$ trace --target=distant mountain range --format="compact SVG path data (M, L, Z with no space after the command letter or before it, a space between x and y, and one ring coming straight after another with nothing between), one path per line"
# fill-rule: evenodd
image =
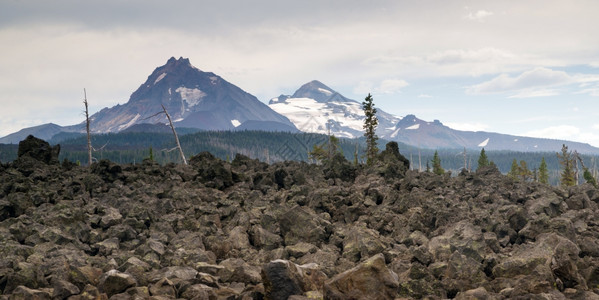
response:
M360 102L347 98L324 84L315 80L303 85L292 95L284 95L271 99L268 105L214 73L202 71L191 65L187 58L168 59L166 64L155 69L145 82L131 95L128 102L101 110L90 117L93 134L130 131L139 132L166 132L166 117L160 113L163 104L174 121L176 127L187 133L199 130L252 130L294 132L329 133L339 137L352 138L362 137L364 116ZM430 122L424 121L411 114L401 117L386 112L377 107L378 126L377 135L382 139L396 141L422 148L457 148L518 151L527 152L557 152L564 143L572 150L588 154L599 154L599 149L583 143L507 135L498 133L462 131L451 129L437 120ZM30 134L49 141L55 136L67 138L70 133L84 133L84 123L68 126L61 126L50 123L23 129L0 139L0 143L17 143Z
M438 119L431 122L424 121L411 114L401 117L393 115L377 108L377 116L379 120L377 135L382 139L401 142L412 146L424 148L477 149L484 148L488 150L506 150L524 152L556 152L560 150L563 144L567 144L571 150L576 150L581 153L588 153L599 154L599 148L593 147L588 144L566 141L525 137L487 132L476 132L455 130L443 125ZM312 81L300 87L293 95L282 95L270 100L269 105L272 109L289 118L299 130L307 132L327 134L330 129L331 134L340 137L354 138L363 136L363 129L364 117L360 102L345 97L322 83L318 81Z

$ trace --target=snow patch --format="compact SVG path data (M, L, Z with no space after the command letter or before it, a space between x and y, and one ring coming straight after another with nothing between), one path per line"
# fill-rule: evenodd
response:
M364 114L358 103L346 103L338 102L322 103L310 98L290 98L282 102L271 103L268 107L285 116L301 131L308 132L327 134L327 123L331 120L338 121L340 126L347 127L358 132L363 132L363 124ZM352 138L356 135L345 131L336 131L332 133L340 137L347 137ZM343 110L339 109L339 106L343 106Z
M129 127L133 125L141 116L138 112L134 118L127 123L119 126L118 129L118 131L120 131Z
M218 77L214 76L208 78L211 80L211 84L214 85L217 83Z
M163 79L166 75L166 73L161 73L163 74L159 75L159 77L155 80L154 85L156 84Z
M487 146L487 145L490 140L490 138L488 138L482 142L479 144L478 143L478 147L483 147Z
M184 120L184 118L179 118L173 121L174 122L179 122Z
M421 124L417 124L410 126L404 129L409 130L414 130L419 129L420 125Z
M235 127L237 127L241 125L241 122L235 119L233 120L231 120L232 125Z
M207 94L200 90L195 88L194 89L190 89L183 87L179 87L174 91L179 93L183 101L187 102L188 106L192 107L200 103L202 98L206 96Z
M514 142L518 142L518 139L514 139Z
M326 89L320 88L318 88L318 92L319 91L327 95L328 96L332 95L334 93L331 91Z
M401 129L402 128L399 128L393 132L390 136L391 138L395 138L398 134Z

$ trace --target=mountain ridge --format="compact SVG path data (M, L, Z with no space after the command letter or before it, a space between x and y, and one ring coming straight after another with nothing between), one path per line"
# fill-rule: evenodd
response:
M377 116L379 120L377 135L383 139L400 142L417 147L432 148L478 149L495 150L499 151L504 150L531 152L557 151L565 144L581 153L590 153L599 154L599 148L584 143L561 140L537 138L481 131L464 131L452 129L438 120L430 122L422 120L412 114L408 114L403 117L398 117L377 108ZM270 100L269 106L278 112L286 116L302 131L314 133L331 134L338 137L353 138L363 137L363 124L364 116L360 102L345 97L320 81L313 80L301 86L293 95L281 95Z
M202 71L191 64L188 58L171 57L164 65L157 67L131 95L126 103L104 108L90 116L92 133L120 132L134 126L137 131L154 126L135 126L144 124L166 124L166 118L161 113L163 104L171 116L176 127L203 130L254 130L294 132L298 131L327 134L348 138L358 138L363 136L363 124L364 116L360 102L348 98L318 80L313 80L301 86L291 95L281 95L270 100L268 105L214 73ZM583 143L567 141L525 137L491 132L475 132L455 130L444 125L438 120L427 122L409 114L403 117L395 116L377 107L378 126L377 135L383 139L401 142L417 147L434 148L459 148L497 150L530 151L534 152L557 151L565 144L581 153L599 154L599 148ZM50 123L27 128L0 138L0 143L17 143L30 134L47 140L62 132L70 133L85 132L84 122L74 125L62 126Z

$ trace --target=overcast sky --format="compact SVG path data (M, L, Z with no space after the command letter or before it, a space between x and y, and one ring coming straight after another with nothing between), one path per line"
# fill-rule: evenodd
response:
M87 89L91 112L126 102L156 67L163 65L171 56L188 58L200 70L213 72L265 102L281 94L291 94L304 83L317 79L347 97L361 101L370 91L377 107L399 116L411 114L428 121L437 119L452 128L581 141L599 147L599 1L397 1L310 0L296 1L266 0L259 1L111 0L59 0L51 1L1 0L0 8L0 137L29 126L52 122L63 126L83 122L83 88Z

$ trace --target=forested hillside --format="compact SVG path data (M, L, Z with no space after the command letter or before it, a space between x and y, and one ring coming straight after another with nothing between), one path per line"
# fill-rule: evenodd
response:
M309 161L308 153L312 150L314 145L321 145L327 143L327 136L319 134L248 131L206 131L190 133L184 129L180 139L185 155L190 157L203 151L207 151L224 160L231 159L238 153L270 163L288 160ZM93 154L95 159L107 159L119 163L139 163L145 158L149 158L151 149L154 160L162 164L181 161L177 151L171 151L175 146L174 136L170 133L124 132L92 136L92 144L95 150ZM551 184L557 185L560 167L556 154L560 149L555 149L555 152L535 153L531 152L487 151L488 159L494 162L502 173L509 172L514 159L525 162L530 170L538 169L542 158L545 158L549 172ZM87 161L86 138L82 134L56 135L50 142L61 146L60 160L85 163ZM455 149L437 149L444 169L455 173L465 167L475 171L480 151ZM426 171L428 163L431 169L431 163L435 149L420 149L399 143L399 151L411 161L411 168ZM339 146L348 160L353 162L356 149L361 162L366 148L364 138L358 139L340 139ZM5 162L14 160L17 156L17 145L0 144L0 161ZM596 170L596 157L582 155L582 159L591 170ZM385 140L380 140L380 149L384 149Z

